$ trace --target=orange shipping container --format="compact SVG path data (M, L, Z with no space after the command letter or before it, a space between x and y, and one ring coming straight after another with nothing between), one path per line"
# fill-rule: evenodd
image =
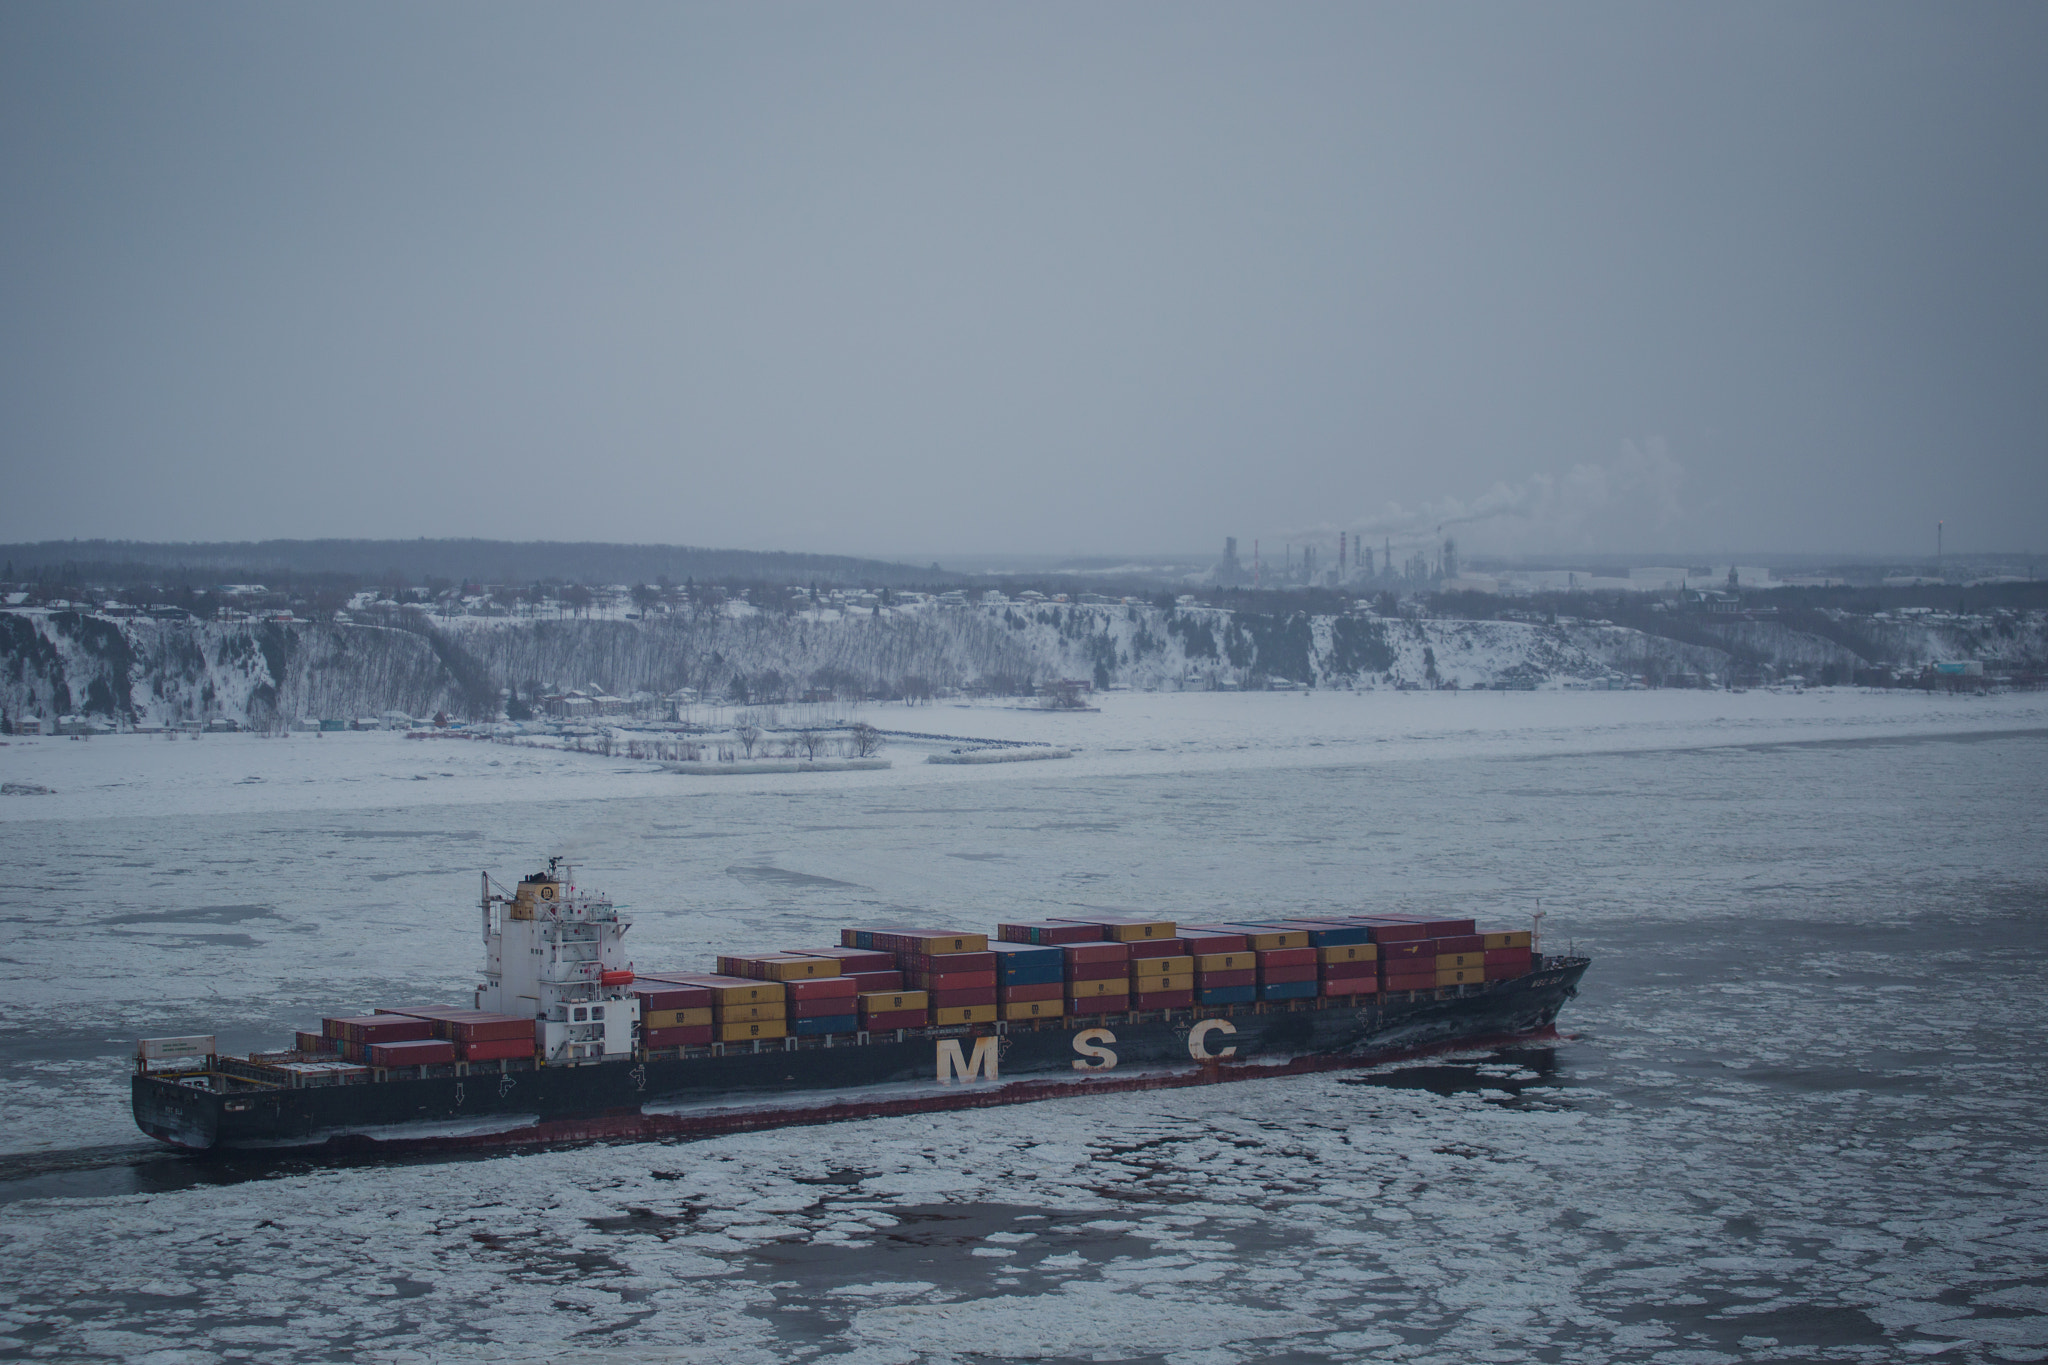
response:
M1484 952L1469 952L1465 953L1437 954L1434 960L1436 969L1440 972L1448 969L1467 968L1480 968L1484 966Z
M1511 932L1484 934L1484 950L1494 950L1508 948L1530 948L1532 944L1532 935L1530 931L1515 931Z
M786 1036L786 1021L779 1019L738 1022L721 1022L716 1026L717 1042L738 1042L763 1039L778 1039Z
M988 1004L945 1007L932 1010L932 1021L935 1026L945 1026L992 1022L997 1018L998 1005Z
M859 996L859 1010L864 1013L888 1013L906 1010L925 1010L928 1006L928 994L923 991L905 991L892 993L870 993Z
M1040 1018L1061 1018L1064 1014L1064 1003L1059 999L1011 1002L1000 1005L1002 1018L1007 1021L1015 1021Z
M713 1023L713 1009L709 1007L697 1008L643 1011L641 1022L644 1029L655 1029L707 1026Z
M766 1003L720 1005L713 1008L714 1020L721 1025L732 1023L758 1021L781 1021L786 1018L787 1004L780 1000Z
M1444 968L1436 972L1436 985L1443 986L1479 983L1484 980L1484 966L1461 968Z

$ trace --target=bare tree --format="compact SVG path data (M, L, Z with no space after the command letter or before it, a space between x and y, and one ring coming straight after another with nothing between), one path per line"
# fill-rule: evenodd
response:
M824 736L819 730L807 728L798 732L795 742L803 758L815 761L824 742Z
M744 723L737 727L734 733L747 758L752 759L755 747L763 737L760 728L750 723Z
M858 722L849 728L850 744L855 756L863 758L873 756L882 746L882 736L874 727L864 722Z

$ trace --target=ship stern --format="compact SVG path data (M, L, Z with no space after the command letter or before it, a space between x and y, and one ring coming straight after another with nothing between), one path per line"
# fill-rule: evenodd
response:
M144 1133L171 1146L194 1151L212 1150L218 1142L220 1097L214 1093L138 1072L131 1079L131 1104L136 1123Z

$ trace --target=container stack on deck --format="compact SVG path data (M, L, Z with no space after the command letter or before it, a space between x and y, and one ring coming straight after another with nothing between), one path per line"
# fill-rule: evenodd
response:
M951 1026L1328 999L1360 1004L1376 997L1521 977L1534 967L1529 931L1478 933L1474 920L1380 913L1193 925L1113 916L999 924L999 941L953 929L891 928L842 930L840 947L720 956L716 973L639 972L630 988L640 1008L640 1046L651 1051L807 1035L844 1035ZM412 1007L323 1020L320 1033L300 1032L292 1054L254 1054L251 1061L282 1056L386 1069L530 1057L535 1049L535 1020L456 1007Z

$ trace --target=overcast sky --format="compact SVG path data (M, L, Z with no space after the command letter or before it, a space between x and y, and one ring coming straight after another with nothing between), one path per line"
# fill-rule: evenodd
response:
M2048 5L1232 5L116 5L0 3L0 539L442 535L644 541L907 556L1219 550L1222 538L1420 532L1453 522L1470 550L1929 552L1941 517L1952 549L2048 549Z

